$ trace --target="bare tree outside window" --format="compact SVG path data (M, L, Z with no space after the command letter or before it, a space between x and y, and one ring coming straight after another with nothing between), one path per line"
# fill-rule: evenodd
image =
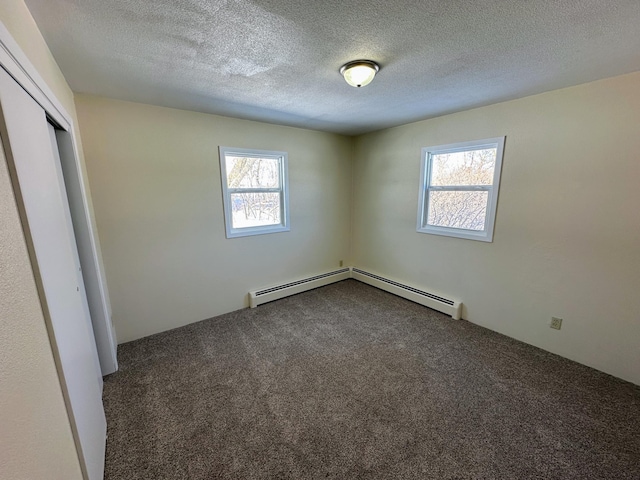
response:
M288 199L288 152L249 149L219 146L226 236L230 238L290 231L290 213Z
M426 233L492 242L505 136L483 140L422 148L420 196L417 232Z
M280 168L278 160L269 158L237 157L226 157L228 188L235 191L230 194L233 228L244 228L248 227L280 224L281 209L280 202L280 193L276 191L259 192L251 191L253 189L280 189Z
M488 149L431 155L431 181L429 185L447 187L465 187L483 185L491 185L493 180L496 156L496 148ZM456 191L437 190L429 192L429 206L427 223L431 225L480 231L485 229L486 214L488 199L488 191Z

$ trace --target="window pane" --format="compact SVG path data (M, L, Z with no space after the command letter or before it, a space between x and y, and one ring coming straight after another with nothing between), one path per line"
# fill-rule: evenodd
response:
M228 188L280 188L280 161L276 158L261 158L249 157L225 156L226 164Z
M232 220L233 228L242 228L259 226L276 225L281 223L280 193L274 192L266 192L257 193L254 192L250 193L234 193L230 194L231 200Z
M491 185L493 181L497 150L496 148L487 149L473 150L461 152L436 154L432 155L431 178L430 185L439 186L450 186L455 185L459 186L470 185Z
M427 224L433 226L438 226L456 228L478 231L484 230L486 216L488 197L488 192L484 191L429 191L428 217Z

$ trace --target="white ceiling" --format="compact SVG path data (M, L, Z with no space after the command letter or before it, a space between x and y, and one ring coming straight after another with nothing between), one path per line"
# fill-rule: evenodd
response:
M640 70L640 0L229 0L25 0L73 91L127 100L354 135L474 107ZM378 61L382 69L372 84L359 90L347 85L337 71L343 63L362 58Z

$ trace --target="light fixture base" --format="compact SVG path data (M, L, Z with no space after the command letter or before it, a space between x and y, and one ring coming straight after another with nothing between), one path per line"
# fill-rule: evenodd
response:
M339 71L349 85L356 87L360 87L368 85L372 81L376 74L380 70L380 66L377 63L370 60L356 60L347 63L341 67Z

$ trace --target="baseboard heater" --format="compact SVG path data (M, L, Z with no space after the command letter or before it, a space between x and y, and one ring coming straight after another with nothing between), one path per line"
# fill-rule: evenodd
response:
M249 292L249 299L250 307L254 308L259 305L323 286L336 282L350 278L351 274L350 268L345 267L337 270L313 276L284 284Z
M449 315L456 320L461 318L462 303L433 293L427 292L375 274L361 270L357 268L352 268L352 278L389 292L417 303Z

